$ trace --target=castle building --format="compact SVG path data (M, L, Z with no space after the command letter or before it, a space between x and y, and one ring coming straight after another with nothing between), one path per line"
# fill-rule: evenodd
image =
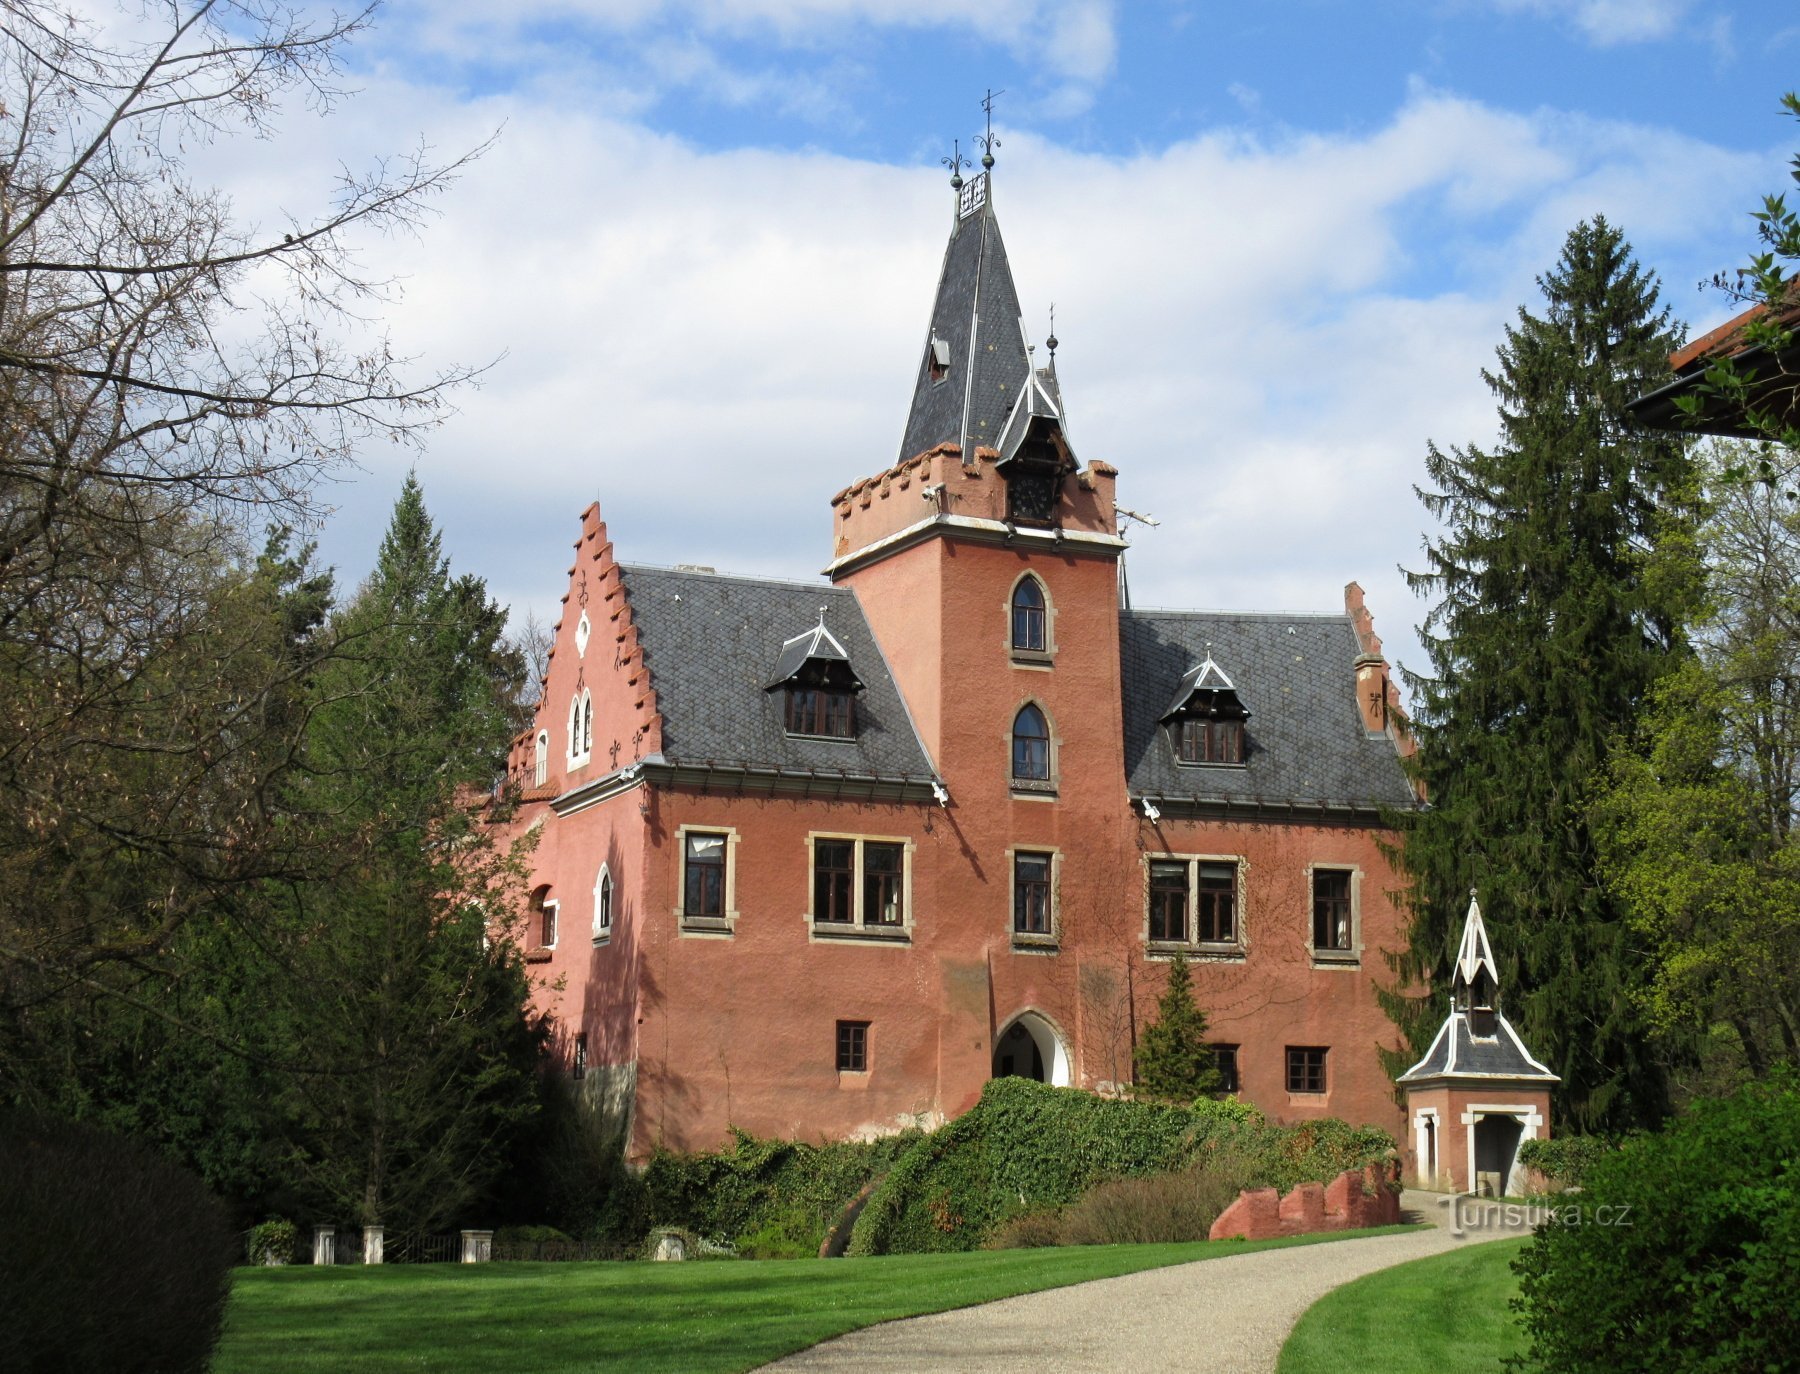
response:
M1055 337L1034 365L986 171L962 182L897 459L833 495L825 580L792 582L623 563L597 505L583 513L537 722L516 744L514 834L533 836L530 959L570 1073L629 1128L629 1154L720 1146L731 1128L801 1139L865 1136L943 1121L972 1105L986 1080L1010 1073L1107 1092L1130 1081L1132 1047L1177 952L1187 955L1227 1085L1283 1122L1334 1115L1401 1133L1406 1122L1377 1053L1401 1043L1374 995L1404 934L1382 815L1417 804L1401 763L1408 745L1388 667L1354 582L1340 614L1133 610L1123 595L1115 467L1075 455L1055 366Z

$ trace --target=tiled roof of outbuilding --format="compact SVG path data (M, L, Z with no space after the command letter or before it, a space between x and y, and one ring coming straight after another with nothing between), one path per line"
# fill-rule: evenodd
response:
M1549 1083L1560 1081L1557 1075L1529 1055L1513 1027L1503 1016L1496 1015L1495 1036L1478 1038L1472 1032L1468 1015L1454 1011L1447 1019L1423 1059L1395 1081L1403 1084L1443 1078L1534 1080Z
M1391 738L1365 731L1354 697L1354 665L1361 650L1349 616L1146 610L1121 611L1121 644L1126 770L1132 796L1222 804L1374 807L1417 805ZM1245 734L1245 763L1241 766L1179 766L1167 730L1159 724L1173 693L1195 666L1210 657L1229 664L1237 696L1250 715Z
M853 591L829 586L626 565L620 569L662 716L663 759L671 764L743 766L886 778L932 778L933 769ZM783 728L783 694L764 690L776 672L783 645L817 625L823 607L830 633L842 646L865 690L856 697L857 733L855 740L835 741L789 737Z

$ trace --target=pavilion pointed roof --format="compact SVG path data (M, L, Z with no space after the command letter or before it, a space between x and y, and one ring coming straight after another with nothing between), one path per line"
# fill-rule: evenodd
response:
M1035 382L1018 297L993 204L990 173L983 170L959 186L958 209L946 250L926 335L917 364L915 390L898 456L901 461L946 443L957 445L969 460L977 447L999 449L1002 434L1025 392L1038 391L1035 406L1046 406L1060 420L1060 398Z
M1497 997L1500 980L1477 899L1472 891L1453 976L1453 993L1468 990L1472 992L1482 988L1480 976L1485 970L1487 981L1485 989L1491 996Z

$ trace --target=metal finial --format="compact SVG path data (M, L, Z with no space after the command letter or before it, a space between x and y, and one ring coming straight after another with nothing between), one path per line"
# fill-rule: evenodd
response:
M819 609L819 626L824 628L826 621L827 607L822 605Z
M950 168L952 174L950 182L953 190L960 190L963 184L963 180L960 174L961 169L971 167L971 163L960 154L959 140L953 140L953 153L951 157L940 158L941 163Z
M986 130L984 134L977 137L976 141L983 147L984 151L980 160L984 169L991 169L995 162L993 150L1000 146L1000 141L992 129L992 112L994 99L1006 92L989 89L984 98L982 106L986 115Z
M1047 347L1053 358L1059 342L1056 336L1054 323L1055 307L1052 301L1049 312L1050 318L1049 334L1046 340Z

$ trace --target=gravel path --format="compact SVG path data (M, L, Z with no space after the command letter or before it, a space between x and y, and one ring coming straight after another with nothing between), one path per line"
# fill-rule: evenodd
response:
M1274 1369L1280 1346L1301 1314L1330 1289L1368 1272L1512 1232L1502 1229L1472 1232L1465 1240L1452 1235L1442 1224L1446 1214L1429 1195L1408 1195L1406 1201L1435 1226L1412 1233L1354 1239L1203 1261L1040 1292L961 1310L895 1321L853 1332L763 1367L786 1374L864 1374L869 1371L979 1371L983 1374L1061 1374L1155 1374L1159 1370L1197 1374L1260 1374Z

